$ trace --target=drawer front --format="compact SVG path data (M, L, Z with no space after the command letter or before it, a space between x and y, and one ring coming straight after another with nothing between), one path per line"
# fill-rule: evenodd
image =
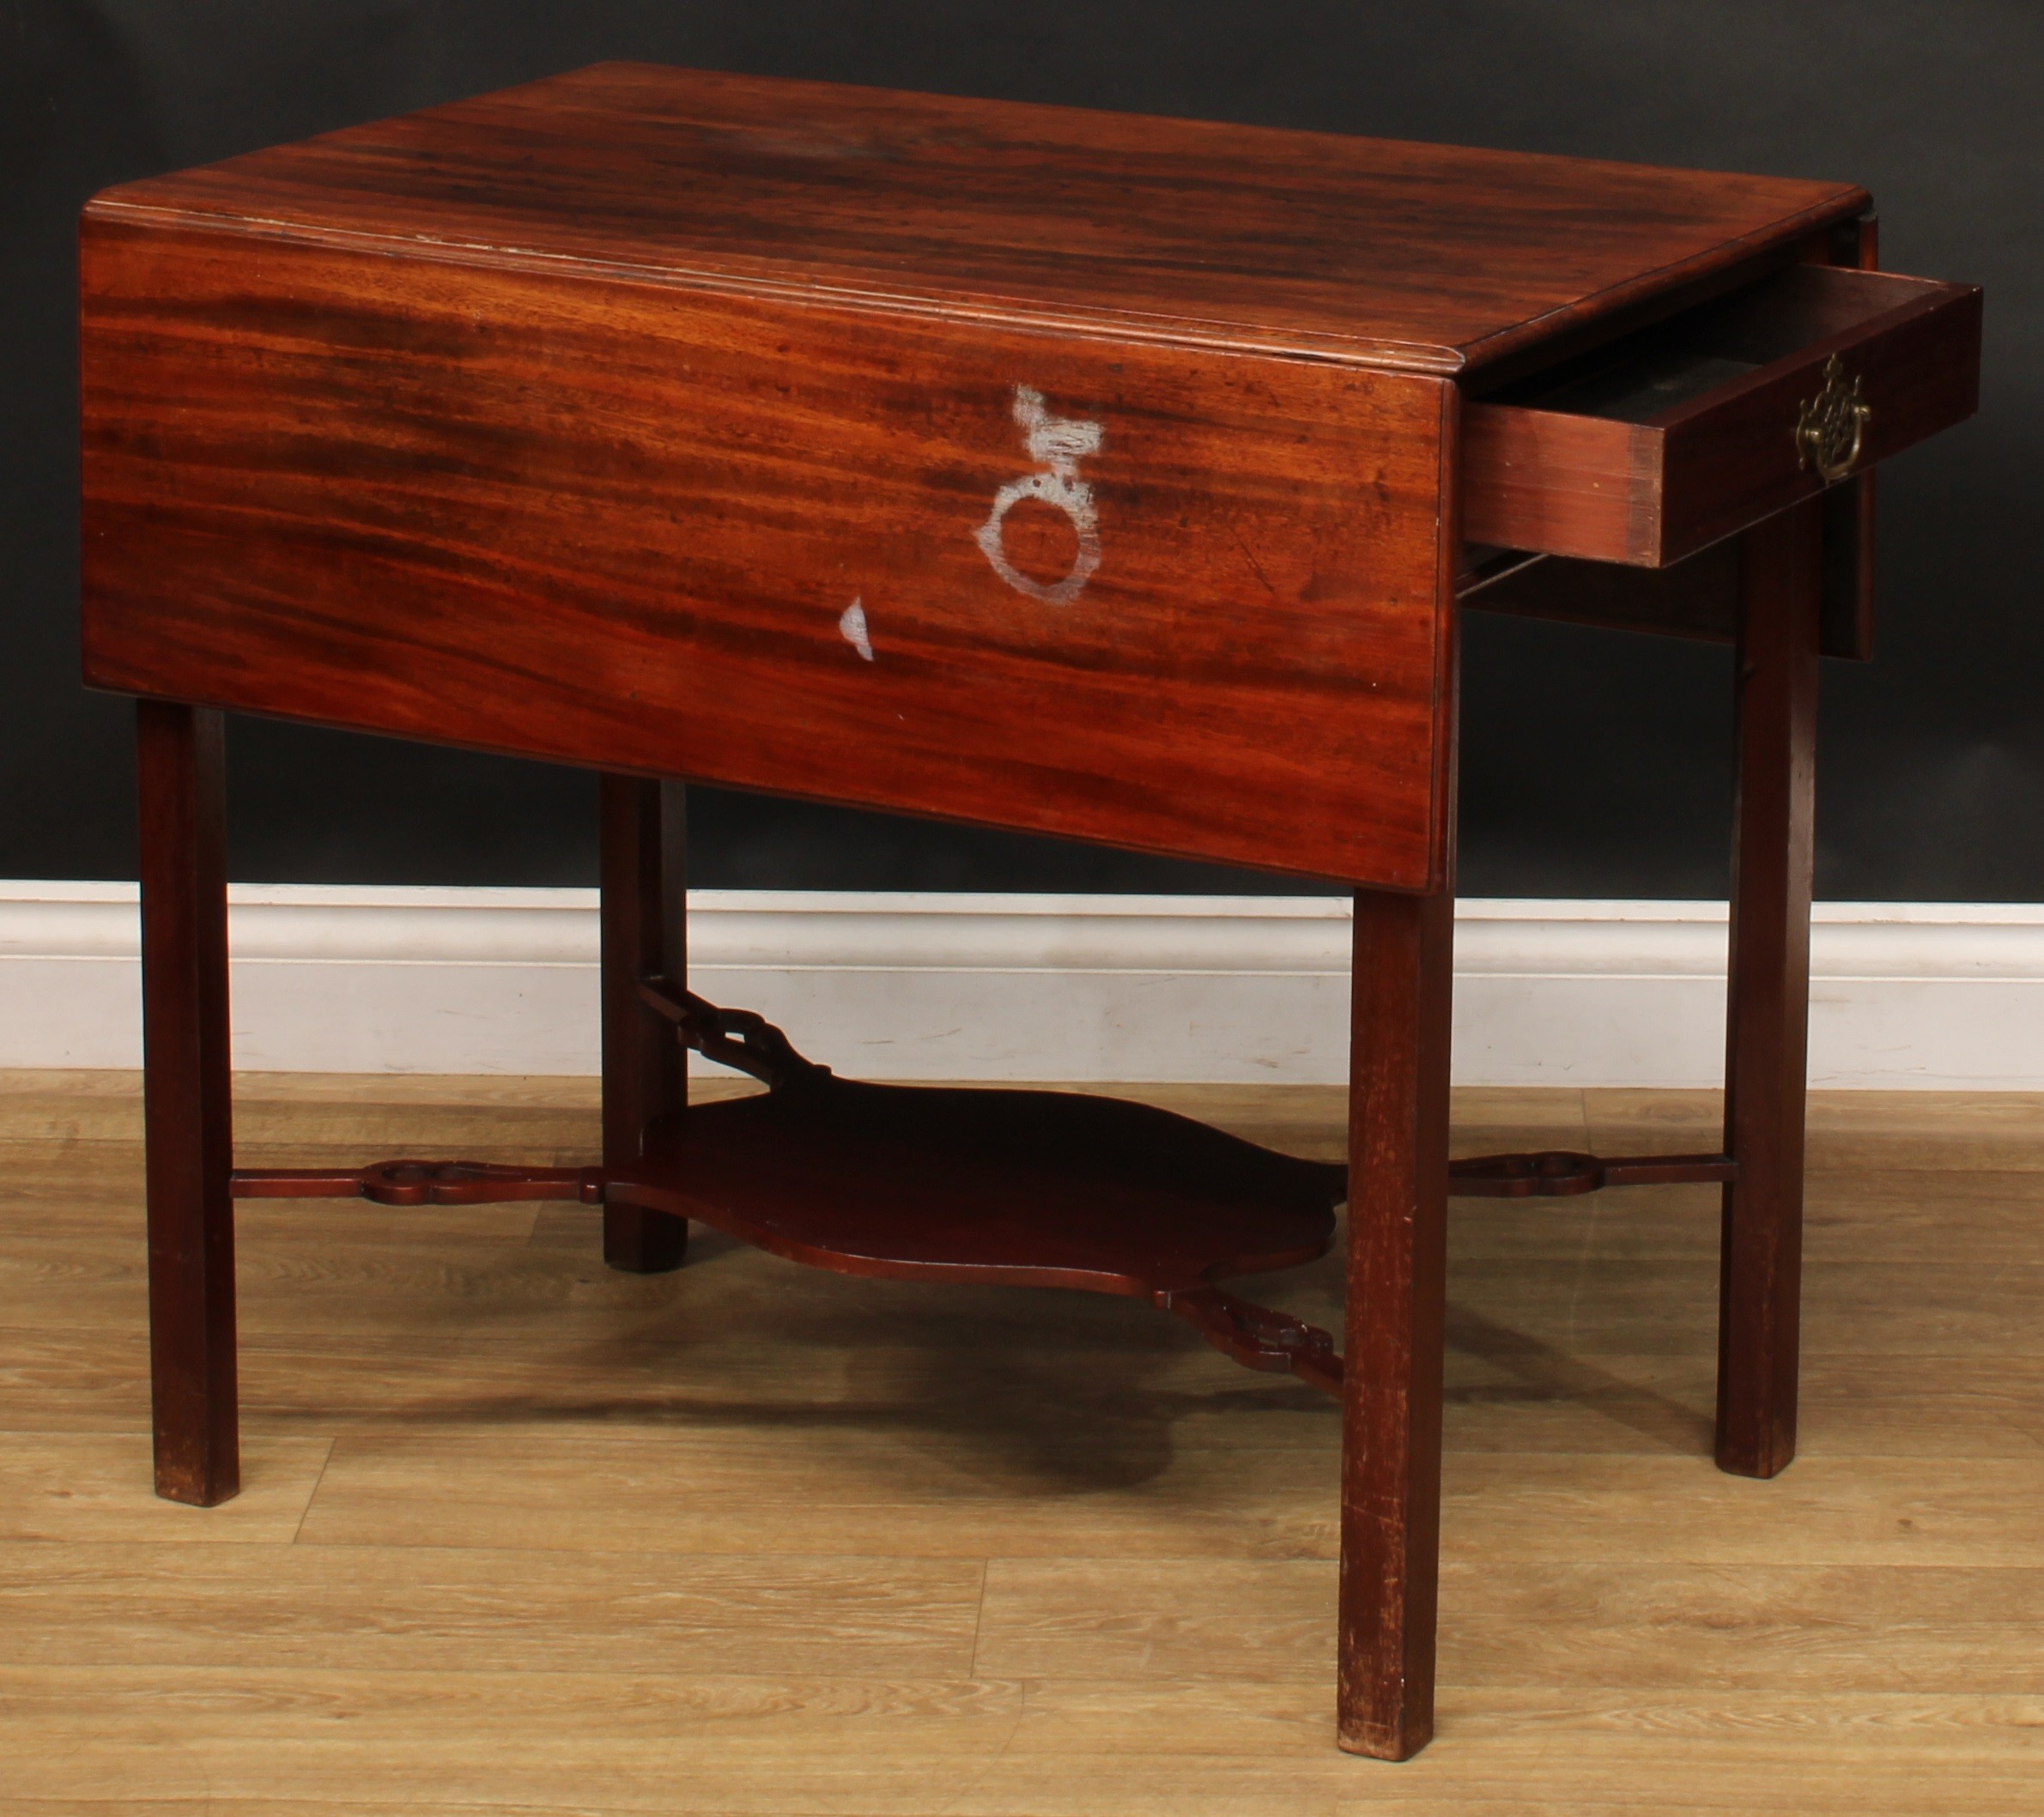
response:
M1841 268L1807 266L1782 274L1738 296L1576 363L1570 372L1466 406L1463 469L1465 533L1476 542L1640 566L1666 566L1963 420L1977 409L1981 302L1978 288Z

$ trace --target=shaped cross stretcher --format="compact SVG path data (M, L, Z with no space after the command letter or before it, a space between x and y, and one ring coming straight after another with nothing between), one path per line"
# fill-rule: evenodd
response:
M696 1105L648 1125L640 1160L624 1167L525 1167L466 1161L389 1160L364 1168L237 1171L237 1197L363 1197L384 1205L470 1204L537 1199L632 1205L700 1220L781 1257L856 1276L1083 1290L1145 1299L1179 1316L1235 1361L1339 1392L1343 1365L1327 1331L1222 1290L1218 1281L1301 1265L1327 1251L1347 1185L1346 1166L1290 1157L1154 1106L1074 1092L878 1084L845 1079L798 1053L782 1031L754 1012L725 1008L648 977L639 994L687 1047L760 1081L763 1093ZM1485 1157L1450 1164L1450 1190L1467 1196L1570 1196L1610 1185L1732 1178L1736 1165L1722 1154L1610 1159L1558 1152Z

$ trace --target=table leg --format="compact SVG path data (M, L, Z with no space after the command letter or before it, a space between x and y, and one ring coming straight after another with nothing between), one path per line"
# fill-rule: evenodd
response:
M639 998L640 978L659 974L677 988L686 984L684 785L604 773L600 779L603 1144L605 1166L622 1166L640 1158L644 1127L656 1117L681 1110L687 1098L686 1057L670 1027L652 1014ZM606 1205L603 1214L603 1258L614 1269L642 1273L666 1272L682 1263L688 1242L687 1220L640 1206Z
M155 1485L159 1496L203 1506L227 1500L239 1491L236 1336L222 724L219 712L145 699L137 715L148 1253Z
M1340 1600L1338 1738L1345 1750L1396 1760L1414 1754L1432 1735L1438 1568L1448 1097L1453 899L1450 891L1424 899L1364 892L1356 897Z
M1744 538L1738 659L1739 768L1732 891L1725 1149L1738 1163L1738 1179L1724 1187L1716 1460L1725 1471L1763 1478L1778 1474L1793 1457L1796 1438L1819 615L1823 588L1823 500L1814 500L1762 523Z

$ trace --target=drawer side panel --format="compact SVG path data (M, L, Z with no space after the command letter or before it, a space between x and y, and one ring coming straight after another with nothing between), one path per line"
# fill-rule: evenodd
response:
M1654 562L1660 539L1659 435L1636 424L1473 402L1464 408L1463 467L1465 531L1471 541L1488 545L1602 560L1642 564Z

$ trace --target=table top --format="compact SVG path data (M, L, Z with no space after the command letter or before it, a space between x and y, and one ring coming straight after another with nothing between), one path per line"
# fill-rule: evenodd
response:
M417 256L560 270L564 263L689 287L858 300L1012 324L1092 323L1117 337L1299 354L1369 366L1454 374L1766 256L1869 205L1856 186L1125 115L610 63L525 86L106 191L91 207L99 217L190 215L254 233L381 246Z
M1829 256L1868 198L1857 188L612 64L106 191L89 206L81 240L85 674L94 686L649 776L682 777L1404 890L1441 890L1450 876L1461 374L1505 375L1798 258Z

